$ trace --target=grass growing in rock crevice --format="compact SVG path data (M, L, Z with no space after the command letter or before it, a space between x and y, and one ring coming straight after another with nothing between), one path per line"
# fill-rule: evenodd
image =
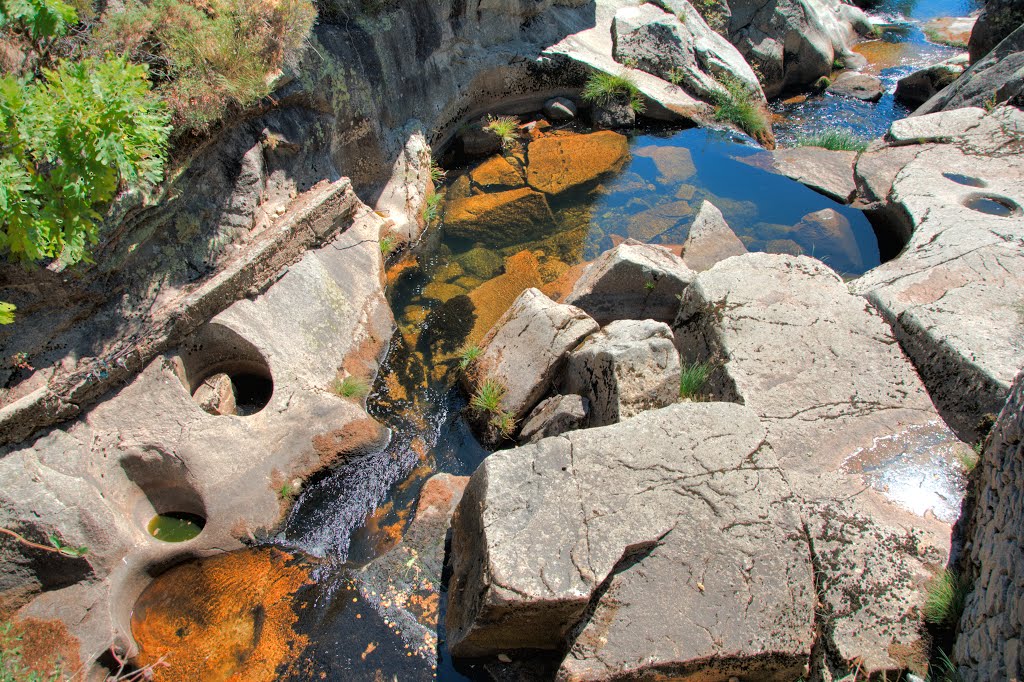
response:
M680 379L680 397L689 400L694 400L700 396L710 375L712 368L712 364L705 362L695 362L687 366L683 367Z
M954 630L959 621L965 605L967 596L971 590L971 583L957 572L952 570L944 569L934 577L929 585L923 612L926 622L943 629Z
M471 407L479 412L483 412L495 414L500 412L501 400L506 392L506 388L498 380L489 378L482 381L470 402Z
M627 75L619 75L600 72L594 72L589 76L582 92L582 99L588 103L603 106L607 106L616 102L628 102L629 106L637 113L642 113L645 109L645 104L633 79Z
M735 78L723 78L720 82L724 90L714 94L715 116L717 120L731 122L759 142L767 146L774 147L774 141L768 116L765 110L741 81Z
M518 142L519 136L519 120L514 116L498 116L488 115L486 124L483 128L492 133L500 139L502 148L506 150L514 148Z
M331 391L340 397L360 400L368 395L370 391L370 386L364 379L354 376L348 376L343 379L335 379L331 385Z
M807 146L823 148L834 151L864 151L868 145L868 141L847 130L836 128L821 131L813 135L799 137L796 142L796 146Z

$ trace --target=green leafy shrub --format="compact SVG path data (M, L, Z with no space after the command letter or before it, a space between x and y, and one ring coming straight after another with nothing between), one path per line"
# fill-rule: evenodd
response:
M505 394L507 389L497 380L492 378L488 378L481 383L470 402L471 407L477 411L496 414L500 413L501 400Z
M517 144L519 137L519 120L514 116L498 116L488 115L486 124L483 129L490 131L499 138L504 149L509 149L513 147Z
M0 324L12 324L15 319L16 306L13 304L5 302L0 302Z
M601 106L607 106L615 102L628 103L635 112L642 113L645 109L645 104L633 79L627 75L618 75L601 72L594 72L589 76L582 92L583 101Z
M34 41L38 42L46 38L57 37L65 34L70 26L78 20L78 13L74 7L60 0L0 0L0 27L12 26L20 29L29 35Z
M64 61L56 69L43 71L43 78L33 81L6 76L0 83L0 251L28 262L57 256L70 265L86 257L86 245L97 243L101 213L125 186L149 186L162 179L169 129L166 108L150 93L147 66L128 63L124 58L108 57L102 59L90 58L80 62Z
M863 151L868 147L868 141L847 130L836 128L827 130L821 131L812 135L799 137L796 142L796 146L807 146L820 147L835 151Z
M349 398L360 400L369 394L370 388L367 382L362 378L350 375L342 379L336 379L332 382L331 391L340 397Z
M680 381L680 397L686 399L691 400L699 396L705 385L710 374L712 367L710 363L695 362L682 369Z
M955 571L944 569L934 577L929 585L923 612L926 621L931 624L950 629L955 628L963 611L971 584Z
M741 81L732 77L726 77L721 79L720 83L724 89L714 94L715 118L720 121L729 121L756 139L762 141L770 137L770 124L766 113L751 93Z
M685 70L678 67L672 67L667 74L667 80L674 85L681 86L685 79L686 74Z

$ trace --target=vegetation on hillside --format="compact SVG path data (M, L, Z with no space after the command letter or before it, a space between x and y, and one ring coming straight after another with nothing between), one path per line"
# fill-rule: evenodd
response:
M66 266L88 258L88 246L97 242L100 221L114 199L130 188L144 189L163 181L172 134L204 131L221 118L249 107L269 93L275 72L308 35L317 14L310 0L128 0L123 3L91 3L86 0L0 0L0 254L25 262L59 258ZM10 323L14 307L4 303L0 323Z

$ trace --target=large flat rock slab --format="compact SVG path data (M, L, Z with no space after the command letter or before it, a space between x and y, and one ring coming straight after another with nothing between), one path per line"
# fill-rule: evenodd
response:
M856 190L854 178L854 164L857 158L857 153L852 151L835 151L817 147L806 146L776 150L739 158L742 162L789 177L834 200L845 204L850 202Z
M885 156L897 156L887 206L906 222L908 241L899 257L873 270L852 283L852 290L866 296L890 322L903 349L913 361L946 421L966 440L976 441L1002 406L1016 371L1024 364L1024 328L1017 308L1024 297L1024 158L1020 154L1024 131L1024 114L1012 107L1000 107L990 114L978 109L965 109L911 118L893 125L891 136L897 146L873 151L874 165L880 167Z
M714 397L742 402L756 412L767 429L767 439L804 507L805 520L819 567L831 589L822 596L829 608L832 653L847 666L862 660L865 672L913 669L913 657L901 656L902 647L923 645L915 610L921 606L930 569L943 565L949 544L949 525L957 518L962 494L957 453L965 448L940 419L912 365L905 359L887 324L866 300L851 294L833 270L811 258L751 253L725 261L694 279L684 294L675 330L684 358L716 363L707 391ZM871 571L855 570L857 566L876 566Z
M573 645L560 671L564 679L608 679L614 676L712 668L746 673L758 679L796 679L808 661L813 640L814 589L810 556L791 496L757 417L746 407L724 403L683 403L645 413L617 425L574 432L489 456L473 476L453 519L452 562L447 628L451 650L455 656L491 655L518 648L558 650L568 635Z

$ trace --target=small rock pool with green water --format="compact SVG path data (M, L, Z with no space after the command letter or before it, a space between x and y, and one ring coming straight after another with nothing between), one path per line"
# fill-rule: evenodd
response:
M416 506L424 483L438 471L468 477L489 453L477 443L463 416L468 400L459 385L462 349L476 343L523 290L536 286L555 298L568 292L583 263L628 237L679 248L702 201L714 203L749 250L812 254L852 277L880 262L874 231L862 214L750 163L761 151L711 129L653 130L630 134L549 129L523 141L518 151L451 168L442 191L447 199L419 244L389 259L387 293L398 327L366 405L371 414L392 431L386 446L350 459L305 485L279 534L268 543L296 555L312 579L292 595L294 620L283 625L294 634L289 663L278 666L272 679L381 680L488 679L481 666L461 664L456 671L444 646L443 531L417 530ZM268 622L260 625L267 633L280 631ZM259 645L246 656L258 656Z

